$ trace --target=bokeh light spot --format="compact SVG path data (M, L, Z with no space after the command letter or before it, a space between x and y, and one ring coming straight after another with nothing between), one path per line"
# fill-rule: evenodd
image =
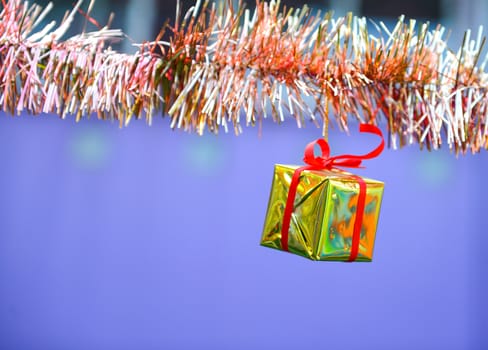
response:
M214 135L209 136L195 137L190 141L185 144L184 153L185 164L188 171L190 171L199 175L205 175L209 176L214 175L220 171L223 167L224 161L224 151Z
M417 162L416 171L416 175L417 181L421 183L424 187L428 187L432 189L438 189L447 187L451 177L452 169L450 162L446 155L442 154L442 152L427 153L427 152L421 156Z
M102 168L107 162L110 151L109 143L107 138L100 130L94 129L82 129L73 135L71 143L70 152L71 158L78 167L87 170L96 170Z

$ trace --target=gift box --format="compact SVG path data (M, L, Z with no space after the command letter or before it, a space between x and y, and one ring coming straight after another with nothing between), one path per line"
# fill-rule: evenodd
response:
M328 157L329 147L323 139L307 145L305 159L306 166L275 165L272 187L261 242L263 246L286 251L314 260L351 261L372 261L377 226L384 187L383 182L365 178L343 171L338 167L359 167L362 160L377 156L383 150L384 142L372 152L363 156L344 156ZM382 135L379 129L370 125L361 126L361 131ZM319 144L323 152L321 157L313 156L314 144Z

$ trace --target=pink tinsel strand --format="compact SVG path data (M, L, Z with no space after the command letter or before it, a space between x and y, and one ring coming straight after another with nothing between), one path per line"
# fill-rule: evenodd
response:
M61 41L80 3L61 25L32 33L37 19L43 15L39 6L26 7L20 0L7 1L0 15L0 107L13 114L26 111L36 114L40 113L75 114L77 119L96 113L100 118L117 119L121 126L145 114L149 123L157 110L170 115L172 127L202 133L206 130L214 132L231 127L239 134L242 124L255 125L269 114L277 123L292 115L300 128L309 120L328 125L329 115L334 115L340 128L346 129L351 115L361 121L375 124L384 119L390 133L392 146L416 143L435 150L444 142L457 152L476 151L488 147L487 118L488 114L487 77L483 63L479 65L484 39L471 40L468 31L461 49L456 53L448 50L441 26L431 30L425 25L417 27L400 19L393 31L382 28L376 38L367 32L366 19L350 16L334 19L328 14L312 16L308 9L284 10L275 2L257 2L255 12L245 10L242 5L217 9L215 5L198 4L173 27L165 26L155 41L139 45L139 51L132 55L114 52L104 43L121 37L121 32L105 28ZM159 40L168 29L172 35L169 42Z

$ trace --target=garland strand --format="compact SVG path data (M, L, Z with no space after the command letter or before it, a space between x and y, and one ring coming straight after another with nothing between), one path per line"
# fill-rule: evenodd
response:
M402 16L391 31L382 23L376 25L377 35L369 33L366 19L350 15L334 19L330 14L312 13L309 8L283 9L278 2L257 1L255 11L248 10L241 4L235 6L198 1L184 16L178 11L174 26L165 25L156 40L138 45L138 52L132 55L115 52L106 44L123 37L122 31L105 28L61 40L81 5L80 0L57 28L54 22L35 32L49 10L17 0L4 1L0 17L0 109L15 115L26 111L33 114L55 113L64 118L69 114L77 119L95 114L101 119L117 120L123 126L144 116L149 124L157 111L171 118L171 127L199 133L233 130L240 134L243 125L257 125L269 116L279 124L291 115L300 128L310 120L325 127L331 115L342 130L347 130L351 116L363 123L378 124L384 121L388 128L392 148L415 143L428 149L437 149L445 142L456 153L475 152L488 148L488 75L485 70L487 60L480 57L485 41L480 32L474 37L467 31L460 49L455 53L447 48L444 28L440 26L430 29L428 24L417 25L414 20L406 22ZM169 41L160 40L169 32Z

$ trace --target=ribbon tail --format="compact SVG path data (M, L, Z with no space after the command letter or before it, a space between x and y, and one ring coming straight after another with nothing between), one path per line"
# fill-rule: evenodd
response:
M361 235L361 230L363 222L364 210L365 212L366 192L367 188L366 183L360 176L354 175L353 177L358 181L359 187L358 201L356 207L356 212L352 239L351 250L348 262L356 261L359 251L359 247Z
M281 243L283 251L289 251L288 243L289 237L289 231L291 218L294 208L294 204L296 196L297 189L301 173L309 167L305 166L303 167L297 168L294 172L290 185L284 212L281 233Z
M376 149L375 149L371 152L363 156L363 159L369 159L374 158L381 154L384 149L384 140L383 135L381 131L377 126L368 124L360 124L360 132L365 133L369 133L374 134L380 137L381 138L381 142Z

